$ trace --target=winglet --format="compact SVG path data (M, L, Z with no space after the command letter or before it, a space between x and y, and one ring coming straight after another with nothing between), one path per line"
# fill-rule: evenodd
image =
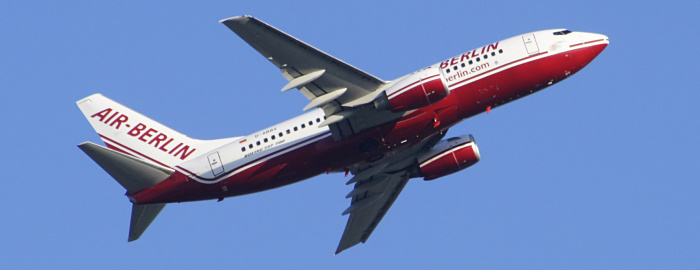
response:
M246 21L250 18L254 18L253 16L249 15L244 15L242 16L236 16L220 20L219 23L225 23L231 21L242 21L240 22Z

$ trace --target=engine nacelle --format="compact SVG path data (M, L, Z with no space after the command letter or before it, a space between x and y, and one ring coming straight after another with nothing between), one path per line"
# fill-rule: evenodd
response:
M382 110L390 110L393 112L398 112L416 109L435 103L449 95L449 90L447 86L444 82L438 68L434 67L430 67L409 75L399 81L386 90L379 98L374 101L375 108Z
M419 175L425 178L423 180L431 180L451 174L472 166L480 160L480 153L472 135L466 135L441 141L437 144L428 152L418 157Z

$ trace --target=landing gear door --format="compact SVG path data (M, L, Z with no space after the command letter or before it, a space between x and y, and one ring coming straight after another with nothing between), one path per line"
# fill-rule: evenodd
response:
M522 36L523 41L527 51L529 55L539 53L539 49L534 34L528 34Z

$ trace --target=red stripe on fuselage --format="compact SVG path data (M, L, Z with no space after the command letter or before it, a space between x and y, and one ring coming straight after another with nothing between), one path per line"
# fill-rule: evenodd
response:
M136 154L141 157L145 158L155 163L165 167L167 168L171 168L171 167L156 160L142 153L124 145L98 133L99 136L104 140L106 140L113 144L117 145L124 149L122 149L112 146L113 148L118 150L124 153L132 155L134 155L123 150L127 150L132 152ZM109 143L105 142L108 145L109 147Z
M570 48L576 47L589 44L598 42L607 40L605 39L596 39L598 40L594 40L580 43L570 45Z
M606 40L604 39L597 39L599 40L595 40L586 42L583 43L586 44L594 43L597 42Z
M205 181L215 181L224 177L229 177L231 173L235 173L238 170L264 160L270 157L298 146L303 144L308 143L314 140L319 139L325 136L329 136L331 132L325 132L318 135L314 136L310 138L267 154L263 156L223 173L218 176L214 178L208 178L202 177L180 166L176 166L176 168L183 171L200 180Z

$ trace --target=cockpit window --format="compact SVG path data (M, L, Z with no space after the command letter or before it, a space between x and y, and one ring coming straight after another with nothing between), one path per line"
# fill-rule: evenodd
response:
M573 31L568 30L565 30L556 32L552 33L555 35L566 35L572 32Z

